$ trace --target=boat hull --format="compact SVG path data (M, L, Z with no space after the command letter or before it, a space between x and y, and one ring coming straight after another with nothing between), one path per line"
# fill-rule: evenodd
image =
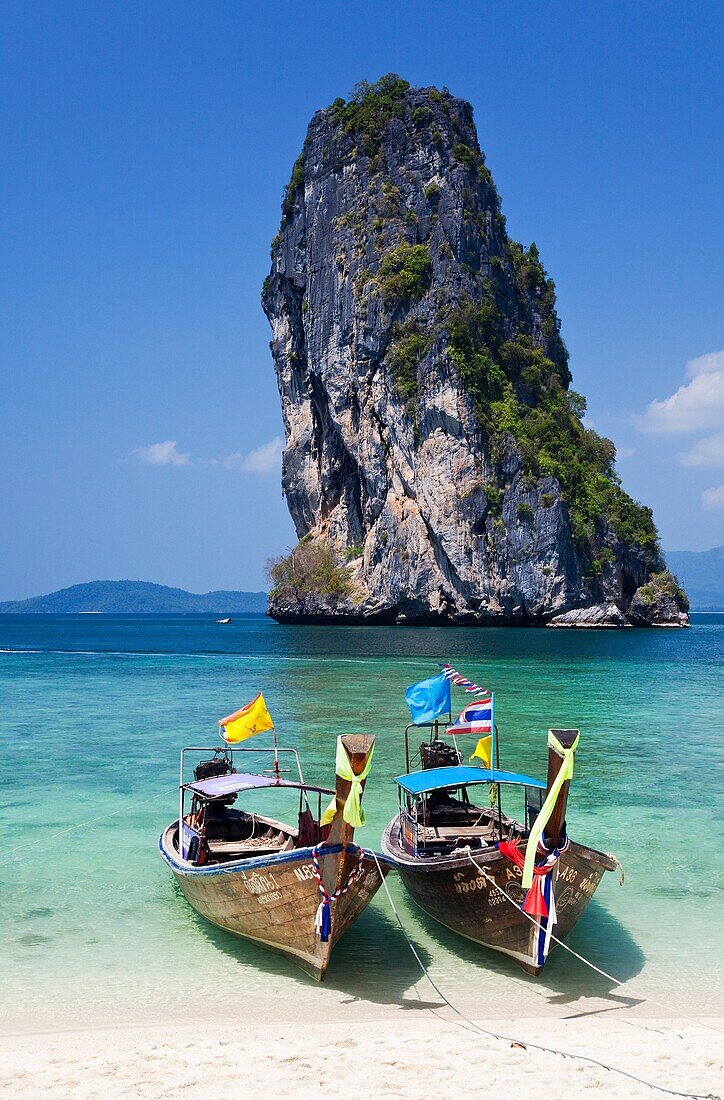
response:
M415 859L399 845L399 818L394 818L382 838L382 854L393 860L407 891L418 906L431 917L449 929L483 946L511 957L528 973L539 974L544 964L543 944L545 929L539 922L533 922L517 908L524 898L521 869L493 848L473 853L473 858L485 874L472 864L467 854ZM572 842L552 872L557 920L551 931L560 940L568 935L583 913L606 871L615 869L616 864L612 857ZM506 899L502 889L516 904ZM550 950L557 945L551 940ZM495 887L486 876L494 879Z
M250 940L291 959L316 980L323 981L335 943L361 914L382 883L382 878L373 854L363 848L362 873L332 906L331 933L324 943L315 930L315 920L321 896L313 868L311 847L268 856L203 867L198 867L179 859L174 841L178 827L171 825L161 836L159 848L190 905L203 917L221 929ZM346 881L357 862L359 848L352 844L345 849L340 845L320 849L320 865L324 874L331 870L326 865L333 860L338 881ZM387 861L379 859L383 877L390 870Z

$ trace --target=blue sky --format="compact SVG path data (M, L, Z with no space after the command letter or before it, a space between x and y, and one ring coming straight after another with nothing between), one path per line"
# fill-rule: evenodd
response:
M282 431L266 322L258 302L284 186L314 110L393 69L416 85L444 85L473 104L480 140L497 184L512 236L537 243L556 287L576 387L588 397L591 422L618 444L624 487L653 507L665 547L700 550L724 541L724 341L722 330L721 35L724 9L720 3L315 3L23 3L5 2L0 45L0 197L3 211L0 442L0 598L17 598L98 577L148 579L195 589L262 587L265 558L293 543L293 529L280 493L276 440Z

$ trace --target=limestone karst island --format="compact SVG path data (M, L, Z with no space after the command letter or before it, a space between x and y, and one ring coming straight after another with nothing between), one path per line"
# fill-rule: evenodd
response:
M442 89L416 88L393 74L314 114L288 184L261 299L273 333L271 345L284 418L283 490L300 540L294 551L270 564L270 615L281 622L435 623L572 626L687 626L687 598L665 567L651 510L627 496L616 473L614 445L583 425L586 399L574 390L553 288L534 243L527 248L509 239L498 193L481 150L470 104Z

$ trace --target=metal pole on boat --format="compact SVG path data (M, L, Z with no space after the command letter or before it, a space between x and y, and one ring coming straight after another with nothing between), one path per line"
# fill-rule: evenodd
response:
M499 745L499 741L497 728L495 724L495 708L494 701L495 693L491 691L491 762L495 773L499 772L500 768ZM497 783L497 799L499 839L502 840L502 808L501 785L499 781Z
M179 814L178 837L178 848L179 856L183 859L183 808L184 800L183 777L183 762L184 748L180 753L179 788Z
M280 774L278 754L278 747L276 726L273 727L274 739L274 763L275 777L278 783L280 779Z

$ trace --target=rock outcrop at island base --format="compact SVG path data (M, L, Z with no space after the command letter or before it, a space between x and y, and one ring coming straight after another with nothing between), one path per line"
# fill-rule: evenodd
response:
M589 606L585 608L578 608L552 617L547 623L548 628L571 629L618 629L632 626L615 603L608 603Z
M299 539L331 548L349 580L329 585L292 567L271 593L269 614L281 621L540 624L573 609L613 603L626 615L637 592L662 565L651 513L626 497L615 474L613 445L582 426L585 401L569 389L571 377L555 311L555 293L534 245L527 250L508 239L497 193L479 147L470 105L436 89L413 89L393 75L314 115L285 195L280 231L272 244L272 268L263 291L286 434L281 481Z

